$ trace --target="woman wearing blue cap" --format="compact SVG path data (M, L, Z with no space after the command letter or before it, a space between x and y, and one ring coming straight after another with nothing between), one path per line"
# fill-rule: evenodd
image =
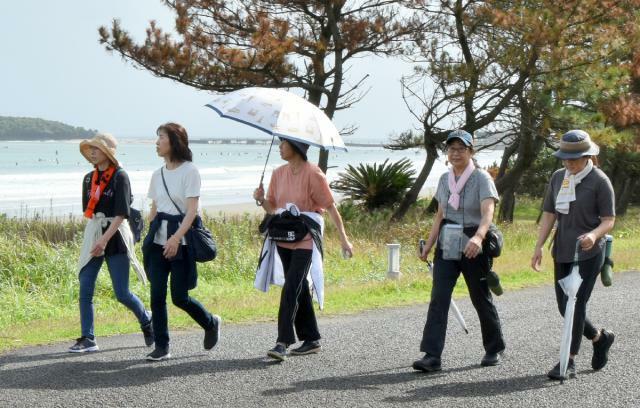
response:
M430 302L420 350L425 353L424 357L412 363L414 369L429 372L441 370L441 355L444 348L448 317L448 311L453 290L460 273L464 276L472 302L478 314L480 322L484 348L486 353L480 362L484 366L493 366L499 364L505 347L500 321L486 279L490 266L490 258L486 252L482 250L484 241L492 221L498 193L491 177L487 172L476 167L472 159L474 151L472 135L462 130L455 130L448 135L446 142L446 152L451 168L440 178L435 197L438 202L438 209L433 221L433 226L420 257L425 262L433 246L436 245L434 260L433 283Z
M589 134L581 130L571 130L562 136L559 150L553 154L563 161L564 168L557 171L552 175L543 204L543 213L537 241L531 263L533 269L539 271L542 258L542 249L555 223L557 223L556 232L553 238L553 249L555 290L558 307L563 316L566 307L567 297L557 282L571 273L576 249L576 242L580 240L578 255L579 271L583 281L577 294L568 367L565 376L561 376L559 362L548 374L549 378L559 380L575 376L575 357L578 353L583 335L592 341L593 346L592 369L601 370L608 362L608 352L615 338L613 333L604 329L598 330L586 316L586 306L604 261L605 234L613 229L615 218L615 200L612 185L605 173L594 165L594 159L599 153L599 147L590 140Z

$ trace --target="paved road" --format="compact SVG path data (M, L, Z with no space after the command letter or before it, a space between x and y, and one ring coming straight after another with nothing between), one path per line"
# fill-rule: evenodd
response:
M275 323L223 326L221 343L213 352L201 350L202 332L173 333L172 359L161 363L146 363L142 357L149 351L142 346L141 334L98 339L102 352L86 355L71 355L64 352L69 343L22 349L0 357L0 407L11 406L185 407L189 406L294 407L446 407L465 406L498 408L519 406L640 407L640 372L638 368L640 307L640 272L617 274L613 288L604 288L598 283L592 299L592 321L615 331L617 335L609 365L601 372L594 373L590 367L591 345L583 342L583 354L577 360L578 378L563 384L547 381L544 373L556 363L561 324L551 286L506 293L497 301L508 346L504 364L498 367L483 368L478 365L483 353L477 319L468 299L461 299L458 303L469 324L471 334L466 334L451 320L443 362L443 372L435 374L418 374L410 368L412 361L419 356L418 347L427 306L380 310L352 316L325 318L320 320L324 350L318 355L291 358L281 365L263 357L275 338Z

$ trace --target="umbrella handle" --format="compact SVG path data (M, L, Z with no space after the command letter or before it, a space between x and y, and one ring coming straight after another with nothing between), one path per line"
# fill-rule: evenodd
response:
M580 245L581 241L581 240L577 240L575 248L574 258L574 262L578 262L579 258Z

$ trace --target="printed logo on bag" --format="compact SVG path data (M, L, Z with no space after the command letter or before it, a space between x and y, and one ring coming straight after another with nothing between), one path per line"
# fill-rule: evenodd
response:
M295 240L295 232L293 231L287 231L287 236L289 240Z

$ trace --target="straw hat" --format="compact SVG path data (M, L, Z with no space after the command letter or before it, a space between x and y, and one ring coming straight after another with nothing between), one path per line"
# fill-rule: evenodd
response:
M101 150L117 168L119 164L115 156L117 145L117 141L114 136L108 133L98 133L91 139L82 141L79 146L81 154L91 163L91 146Z
M571 130L562 135L560 143L559 150L558 150L552 154L559 159L577 159L586 156L597 156L599 153L599 149L598 145L591 141L589 134L582 130Z

